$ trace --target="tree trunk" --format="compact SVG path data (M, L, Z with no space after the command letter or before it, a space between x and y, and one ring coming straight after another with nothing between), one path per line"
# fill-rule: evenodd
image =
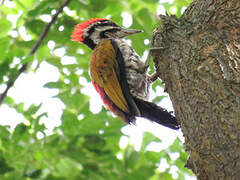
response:
M166 49L153 50L154 62L160 77L163 81L172 101L176 116L181 125L182 131L185 138L185 146L190 155L187 165L196 175L201 180L217 180L240 179L240 0L195 0L187 9L180 19L173 16L161 16L162 22L162 26L156 29L153 34L152 47L166 47Z

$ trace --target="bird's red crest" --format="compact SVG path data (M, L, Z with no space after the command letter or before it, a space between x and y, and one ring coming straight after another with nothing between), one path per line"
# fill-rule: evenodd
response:
M107 20L107 19L100 18L96 18L94 19L90 19L87 21L80 23L82 24L77 24L75 27L71 37L72 37L72 41L77 41L81 42L83 41L83 37L82 36L85 28L86 28L90 25L98 21Z

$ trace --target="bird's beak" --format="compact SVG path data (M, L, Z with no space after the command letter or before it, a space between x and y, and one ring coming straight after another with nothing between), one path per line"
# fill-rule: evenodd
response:
M118 37L123 38L130 35L136 34L144 31L141 30L129 29L120 28L122 29L116 33L118 33Z

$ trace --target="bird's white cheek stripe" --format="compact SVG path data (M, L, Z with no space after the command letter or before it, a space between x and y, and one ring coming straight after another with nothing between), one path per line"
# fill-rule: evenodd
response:
M100 32L98 31L94 31L89 38L93 40L95 44L98 44L100 40L99 35L100 37Z

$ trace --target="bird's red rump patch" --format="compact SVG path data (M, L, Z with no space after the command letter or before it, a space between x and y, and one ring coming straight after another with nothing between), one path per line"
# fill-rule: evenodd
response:
M104 91L104 89L99 86L93 81L92 82L92 83L96 90L100 95L102 100L103 100L103 102L110 110L110 111L114 112L115 110L113 102L109 99Z
M72 36L72 41L77 41L82 42L83 40L82 34L83 34L85 28L86 28L93 23L97 22L98 21L106 20L108 19L100 18L94 18L96 19L91 19L89 20L76 25L73 32L71 38Z

